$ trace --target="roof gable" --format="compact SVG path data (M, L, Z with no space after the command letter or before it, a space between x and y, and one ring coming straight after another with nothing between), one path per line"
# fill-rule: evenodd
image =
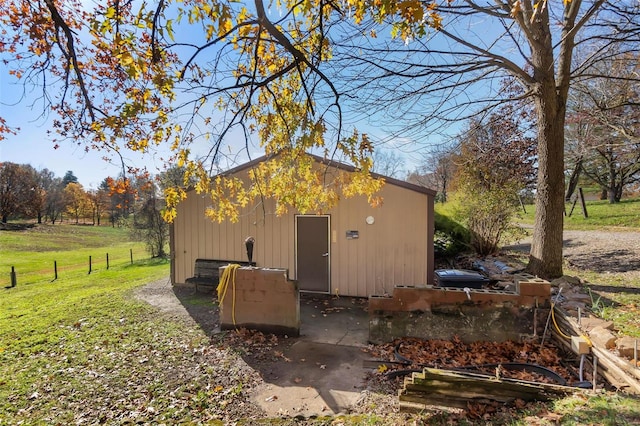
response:
M376 173L370 173L375 178L383 179L385 183L428 195L435 197L437 191L418 185L414 184L398 179L386 176ZM340 170L344 170L349 172L353 172L357 171L355 167L335 160L326 159L317 155L306 153L317 162L330 167L334 167ZM265 155L235 167L220 174L222 176L232 175L242 171L250 169L254 166L262 162L269 160L272 156Z

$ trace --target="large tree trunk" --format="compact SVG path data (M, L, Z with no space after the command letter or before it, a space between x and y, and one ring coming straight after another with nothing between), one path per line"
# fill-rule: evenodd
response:
M532 243L528 267L530 273L545 278L554 278L562 275L563 218L564 200L564 113L559 114L554 96L547 97L541 96L536 103L538 111L538 154L539 166L537 180L536 211Z
M557 61L558 71L558 80L555 74L555 61L551 34L549 28L548 10L544 8L531 25L530 42L532 53L533 77L529 84L534 96L537 115L538 169L536 203L536 211L531 249L527 271L542 278L554 278L562 275L563 220L564 208L564 131L566 99L568 93L571 58L571 39L567 33Z

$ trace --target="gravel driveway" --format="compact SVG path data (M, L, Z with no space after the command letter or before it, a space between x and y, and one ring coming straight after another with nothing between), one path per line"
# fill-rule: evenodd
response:
M637 278L640 274L640 232L628 231L569 231L565 230L563 234L563 255L570 267L579 271L590 271L598 273L618 273ZM519 241L518 244L506 247L527 252L530 250L530 238Z

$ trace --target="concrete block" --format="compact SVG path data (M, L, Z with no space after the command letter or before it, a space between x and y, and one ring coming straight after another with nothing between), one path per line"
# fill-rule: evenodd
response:
M551 286L549 282L540 279L536 279L537 280L518 281L517 286L520 296L528 296L539 297L549 299L551 295Z
M614 330L614 324L613 322L594 317L586 317L580 319L580 325L584 330L589 331L596 327L601 327L608 330Z
M242 268L237 270L235 281L235 286L230 287L223 300L219 300L221 329L232 329L238 327L245 327L255 329L260 331L295 336L299 335L300 322L299 301L299 295L297 284L287 279L286 270L269 270L263 275L261 268Z

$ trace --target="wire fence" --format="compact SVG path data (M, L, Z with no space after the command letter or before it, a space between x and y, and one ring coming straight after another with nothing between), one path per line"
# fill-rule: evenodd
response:
M148 259L149 255L143 248L131 248L127 250L120 250L98 254L88 255L85 261L77 264L77 259L74 259L75 263L64 259L52 259L48 262L42 262L38 265L29 267L23 266L3 266L4 271L0 274L0 285L6 288L14 287L18 285L34 284L44 282L51 282L62 278L84 274L90 275L99 271L109 270L111 268L131 264L138 260Z

